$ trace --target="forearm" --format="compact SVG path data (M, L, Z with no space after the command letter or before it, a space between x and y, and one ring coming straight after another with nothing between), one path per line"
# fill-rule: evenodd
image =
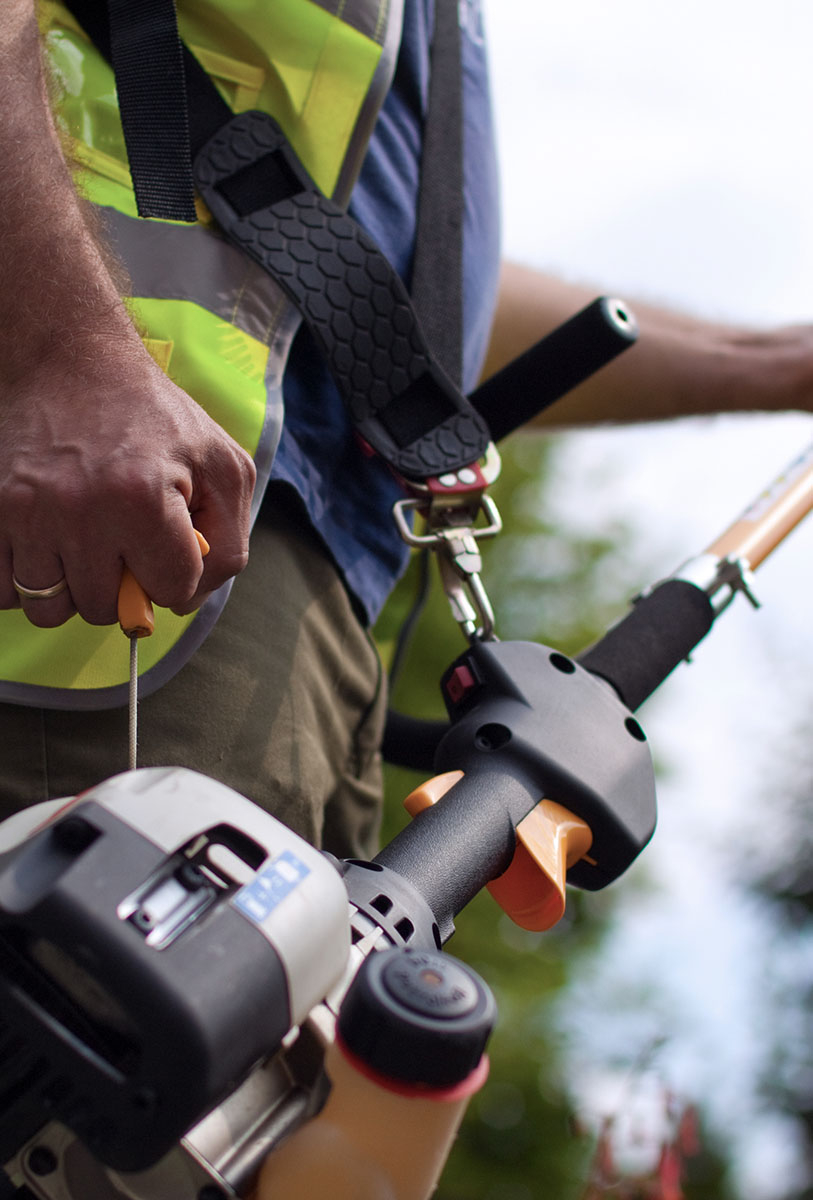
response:
M36 364L57 357L66 368L74 358L84 360L100 340L116 339L120 354L128 346L134 354L140 353L140 345L76 194L52 120L41 61L39 36L33 0L4 0L0 7L0 206L0 326L4 331L4 353L0 370L9 383Z
M720 412L806 410L813 408L813 331L805 326L762 332L700 320L625 297L638 320L640 331L638 343L538 418L539 426L576 425L599 422L647 421ZM506 263L502 274L500 296L485 373L491 374L594 298L597 290L567 283L528 268Z

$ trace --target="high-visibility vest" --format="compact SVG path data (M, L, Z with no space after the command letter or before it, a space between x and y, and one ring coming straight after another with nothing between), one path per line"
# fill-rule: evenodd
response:
M132 295L125 302L155 361L254 457L258 473L255 514L268 478L282 423L282 376L299 315L267 273L218 235L202 205L195 225L137 217L112 70L62 4L43 0L41 12L47 55L59 89L58 120L69 140L78 189L101 210L103 224L130 276ZM266 4L221 0L205 5L178 0L179 34L222 91L232 110L263 109L278 121L296 153L323 192L342 205L348 201L381 103L391 84L400 37L403 0L279 0ZM92 627L76 616L57 629L40 629L17 610L0 612L0 700L62 708L107 708L127 702L128 660L118 626ZM194 615L182 617L157 609L154 635L142 641L139 652L140 692L148 694L174 675L211 630L228 596L227 584Z

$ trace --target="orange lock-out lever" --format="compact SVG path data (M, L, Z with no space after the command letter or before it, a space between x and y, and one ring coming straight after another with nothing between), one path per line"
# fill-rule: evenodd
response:
M591 862L588 853L594 837L587 823L554 801L542 799L517 826L515 853L509 869L487 885L492 896L517 925L529 931L544 931L554 926L565 913L565 891L567 870L581 859ZM422 784L405 798L404 805L412 818L433 805L461 779L464 773L458 770L436 776Z

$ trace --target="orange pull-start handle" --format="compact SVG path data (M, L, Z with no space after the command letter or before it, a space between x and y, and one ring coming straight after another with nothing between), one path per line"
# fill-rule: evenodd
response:
M517 826L515 855L507 871L487 885L491 895L517 925L531 931L544 931L555 925L564 914L566 876L568 868L587 855L592 843L592 832L584 821L559 804L544 798ZM434 804L462 778L463 771L452 771L424 782L405 799L404 806L412 817Z
M151 601L128 567L124 566L118 597L118 619L122 630L126 636L139 638L152 635L154 628L154 613ZM198 530L194 530L202 556L205 557L210 548L208 542Z

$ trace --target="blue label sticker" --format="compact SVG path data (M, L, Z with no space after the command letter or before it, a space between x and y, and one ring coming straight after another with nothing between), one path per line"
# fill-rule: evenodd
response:
M310 872L309 868L290 851L284 851L280 856L261 870L250 883L244 886L234 897L233 904L248 917L256 923L262 923L288 894L295 889Z

